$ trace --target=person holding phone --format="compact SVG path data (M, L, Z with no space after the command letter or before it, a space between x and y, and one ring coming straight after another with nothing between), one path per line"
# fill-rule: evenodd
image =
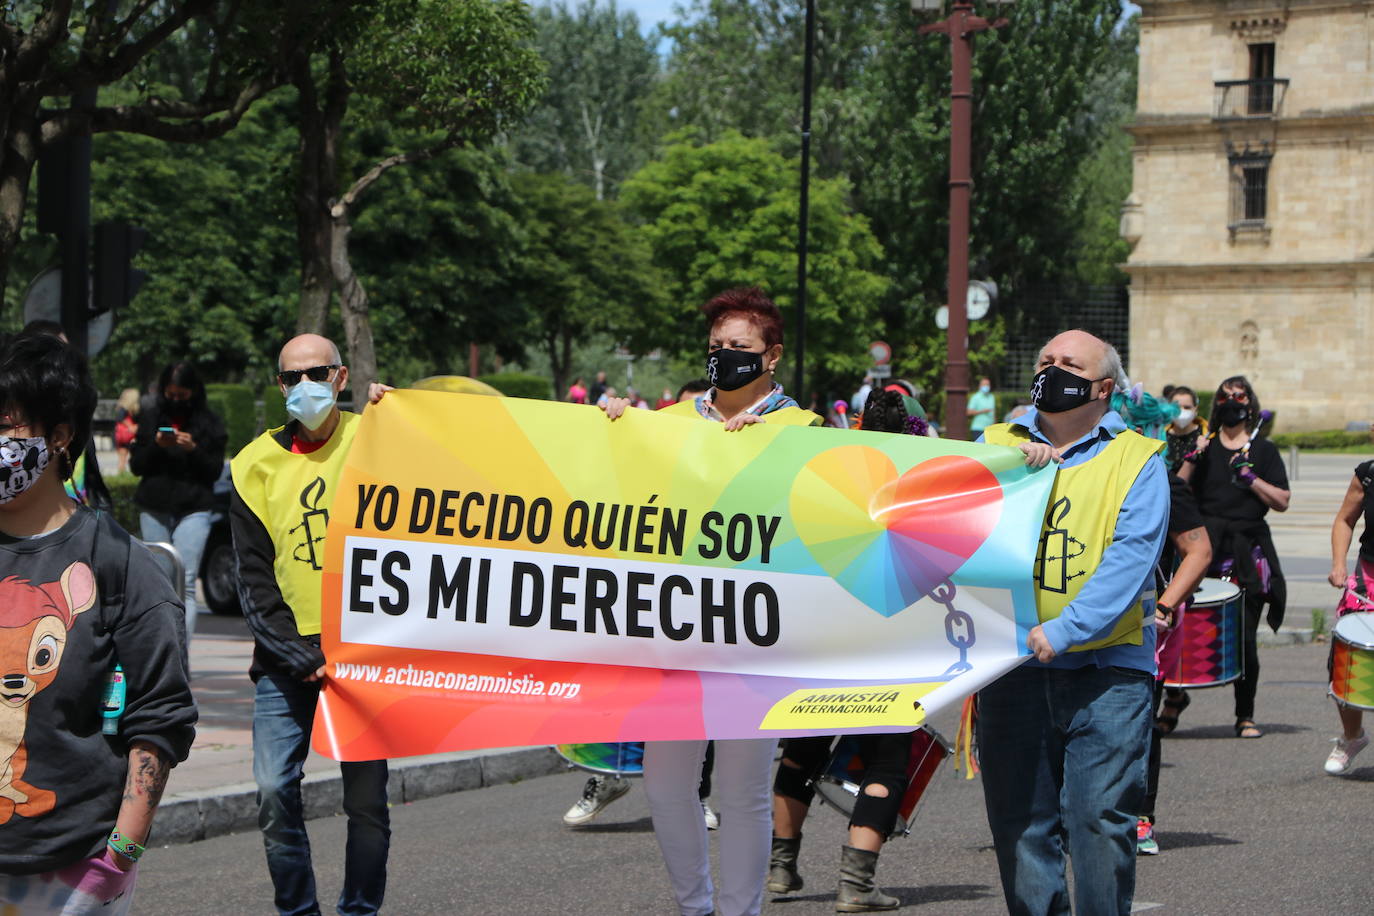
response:
M131 471L142 478L134 496L140 512L141 536L145 542L170 542L176 549L185 567L184 597L187 641L192 637L198 609L195 587L200 561L210 529L214 499L213 486L223 471L227 434L222 419L207 406L204 384L192 363L181 361L165 368L158 379L156 402L140 415L139 429L131 449Z

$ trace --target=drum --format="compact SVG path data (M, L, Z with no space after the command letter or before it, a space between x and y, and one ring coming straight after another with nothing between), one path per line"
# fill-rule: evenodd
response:
M1347 614L1340 618L1333 631L1334 639L1332 644L1333 660L1330 693L1339 705L1374 711L1374 613L1358 612Z
M1243 671L1243 591L1235 584L1222 579L1204 578L1182 613L1181 620L1160 647L1160 666L1165 686L1173 688L1199 688L1225 685L1239 679Z
M902 798L892 836L909 835L914 811L942 762L952 754L952 748L940 734L930 727L924 726L912 734L912 745L907 767L908 785ZM852 736L841 736L836 743L830 760L821 774L813 782L818 798L846 815L852 815L864 774L864 765L858 754L858 740Z
M600 774L618 776L643 776L643 752L644 746L642 742L622 743L593 743L554 745L554 749L570 766Z

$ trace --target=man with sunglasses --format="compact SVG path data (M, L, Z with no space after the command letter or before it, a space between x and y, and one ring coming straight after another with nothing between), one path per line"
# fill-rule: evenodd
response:
M250 675L256 684L253 725L254 777L258 787L259 817L277 908L285 916L307 916L320 913L305 823L300 787L321 680L327 672L320 645L322 568L325 530L336 485L361 417L339 410L337 400L349 377L336 345L324 337L306 333L289 340L280 353L278 381L291 420L283 427L267 431L246 446L231 462L233 485L230 514L243 612L256 642ZM387 762L341 762L344 810L349 818L344 883L337 905L341 915L378 913L384 897L390 832L386 793ZM373 384L369 399L378 401L386 387Z

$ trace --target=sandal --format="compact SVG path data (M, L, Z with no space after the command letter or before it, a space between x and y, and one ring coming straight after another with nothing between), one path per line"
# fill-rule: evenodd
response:
M1184 691L1179 691L1175 693L1166 693L1161 707L1162 712L1156 719L1156 728L1162 736L1167 736L1173 733L1177 727L1179 716L1191 704L1191 696Z
M1253 720L1247 719L1241 719L1236 722L1235 729L1236 737L1247 739L1256 739L1262 737L1264 733L1256 724Z

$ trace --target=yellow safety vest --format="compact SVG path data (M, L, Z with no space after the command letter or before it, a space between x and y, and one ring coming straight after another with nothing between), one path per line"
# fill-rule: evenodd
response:
M329 441L309 454L296 454L285 448L274 438L283 428L271 430L254 439L233 458L231 468L234 486L241 499L266 528L275 548L274 574L284 600L292 610L300 636L317 635L321 629L321 597L324 541L330 508L345 460L361 419L357 414L341 412L339 423Z
M1038 618L1042 623L1059 616L1093 574L1112 541L1121 505L1145 464L1166 445L1128 430L1118 433L1099 454L1086 461L1057 471L1039 542L1034 572ZM1142 645L1142 619L1138 594L1106 638L1072 647L1068 651L1082 651L1118 645ZM1032 439L1025 426L997 423L983 431L986 443L1016 446Z
M824 424L824 419L811 411L798 407L787 407L766 414L761 417L768 422L789 425L815 426ZM677 415L698 417L705 419L696 408L694 401L686 400L664 408L657 412Z

